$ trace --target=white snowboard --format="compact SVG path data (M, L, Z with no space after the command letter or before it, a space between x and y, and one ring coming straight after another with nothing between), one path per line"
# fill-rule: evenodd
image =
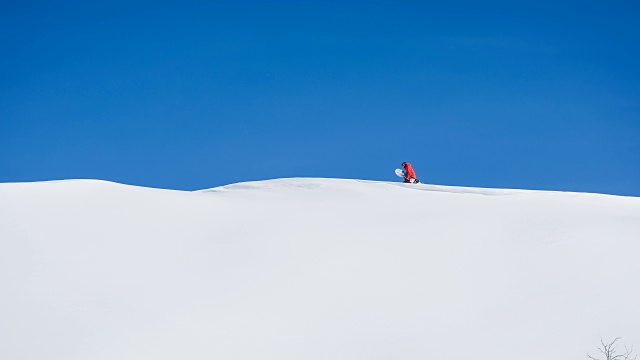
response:
M406 172L405 170L400 169L396 169L395 171L396 175L400 177L405 178ZM412 179L409 179L409 182L414 184L418 183L422 183L420 181L414 178L410 178Z

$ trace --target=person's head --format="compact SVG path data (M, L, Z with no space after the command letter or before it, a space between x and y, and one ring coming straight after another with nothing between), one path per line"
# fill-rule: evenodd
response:
M403 162L402 165L403 168L406 168L407 164L407 162Z

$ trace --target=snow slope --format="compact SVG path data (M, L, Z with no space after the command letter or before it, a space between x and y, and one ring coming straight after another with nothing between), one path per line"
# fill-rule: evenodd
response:
M585 359L587 351L595 355L601 338L623 337L621 343L640 345L640 198L578 193L466 188L351 180L294 178L236 184L197 192L152 189L92 180L0 184L0 359L281 359Z

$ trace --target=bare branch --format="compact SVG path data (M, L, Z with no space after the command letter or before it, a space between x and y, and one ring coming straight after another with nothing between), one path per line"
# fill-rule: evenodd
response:
M617 354L616 347L616 342L622 338L618 337L609 343L605 343L605 342L601 337L600 342L602 346L597 348L604 356L606 358L603 360L637 360L638 354L632 357L633 349L633 345L629 350L625 344L624 347L626 352ZM592 360L601 360L601 359L594 357L587 353L587 357Z

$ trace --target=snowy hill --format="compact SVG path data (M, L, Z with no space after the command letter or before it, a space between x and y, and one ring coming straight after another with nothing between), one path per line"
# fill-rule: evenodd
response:
M352 180L295 178L243 183L194 192L153 189L89 180L0 184L0 359L386 359L585 359L587 351L595 355L601 338L623 337L622 342L640 348L640 198L593 194L449 187Z

